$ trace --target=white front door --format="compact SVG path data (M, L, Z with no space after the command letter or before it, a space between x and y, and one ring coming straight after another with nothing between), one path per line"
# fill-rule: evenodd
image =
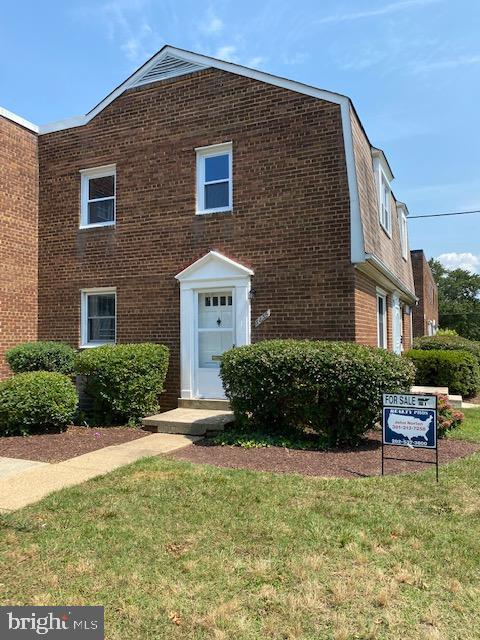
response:
M392 316L393 324L392 328L393 346L393 350L395 353L400 355L402 351L402 336L403 332L402 321L402 314L400 301L397 295L392 295Z
M222 354L234 346L235 326L235 298L233 289L212 289L207 291L197 291L196 300L197 312L196 333L195 342L196 346L195 353L196 357L195 372L196 397L203 398L224 398L224 393L220 373L220 364Z

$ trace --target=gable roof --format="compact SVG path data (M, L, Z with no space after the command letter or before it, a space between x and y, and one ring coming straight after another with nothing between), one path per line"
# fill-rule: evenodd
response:
M39 127L39 133L43 134L79 126L86 124L118 97L126 91L135 87L194 72L209 68L214 68L253 79L320 99L338 104L349 103L349 98L343 95L318 88L230 62L224 61L211 57L166 45L87 113L83 116L79 116L50 123Z
M36 125L12 112L0 107L0 116L5 118L35 133L39 134L39 127Z

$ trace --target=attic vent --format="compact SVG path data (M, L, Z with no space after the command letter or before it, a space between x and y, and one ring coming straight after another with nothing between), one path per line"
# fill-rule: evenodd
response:
M139 78L132 86L137 86L157 81L198 71L205 68L204 66L199 64L190 62L182 59L167 55L156 63L141 76Z

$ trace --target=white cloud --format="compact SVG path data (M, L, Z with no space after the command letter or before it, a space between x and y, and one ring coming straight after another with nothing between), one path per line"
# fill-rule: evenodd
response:
M208 13L206 22L201 27L201 31L209 35L216 34L220 33L223 29L224 25L223 21L213 12L213 9L210 9Z
M345 22L374 17L393 14L411 8L435 4L443 0L401 0L401 1L388 4L384 6L373 9L368 9L361 11L346 13L340 13L324 17L317 21L316 24L328 24Z
M475 273L480 273L480 255L476 255L470 252L461 253L453 252L440 254L437 259L448 269L453 269L460 268Z
M217 50L213 57L227 61L234 62L238 61L237 51L237 47L233 45L225 45L217 49Z
M455 69L459 67L475 65L480 64L480 55L462 55L457 57L444 60L439 60L427 61L415 64L412 69L413 72L418 74L437 70Z

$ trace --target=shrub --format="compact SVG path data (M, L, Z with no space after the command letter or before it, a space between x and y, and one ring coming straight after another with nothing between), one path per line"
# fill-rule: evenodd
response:
M447 386L451 394L458 394L468 397L476 394L480 386L480 369L477 361L471 353L462 351L422 350L412 349L404 355L413 362L416 368L415 380L417 385L436 386Z
M222 357L221 374L226 394L230 401L238 426L246 431L258 430L288 434L295 430L312 429L318 433L320 440L331 445L355 442L380 419L383 392L397 392L409 390L414 378L414 368L409 361L383 350L351 343L284 340L262 342L229 350Z
M464 415L462 412L454 410L446 395L439 395L438 398L437 414L438 432L438 437L440 438L445 436L447 432L452 430L460 426L464 419Z
M76 364L76 372L86 377L86 391L93 398L95 419L103 422L114 423L136 422L141 418L159 410L158 396L162 392L168 366L169 351L164 345L149 343L139 343L137 344L107 345L85 350L77 355Z
M472 354L477 360L480 367L480 342L475 342L459 336L440 334L442 335L437 334L434 336L424 336L416 338L413 342L413 349L427 350L465 351Z
M443 329L441 328L437 330L436 336L459 336L459 335L455 329L451 329L447 328Z
M75 387L68 376L55 372L43 372L37 371L18 374L0 383L0 432L4 435L12 435L19 434L26 435L35 431L43 431L63 428L72 421L77 408L78 399Z
M29 342L18 345L8 350L5 355L7 361L11 369L15 373L21 373L29 371L52 371L65 374L70 374L74 371L75 354L75 350L68 345L58 342Z

